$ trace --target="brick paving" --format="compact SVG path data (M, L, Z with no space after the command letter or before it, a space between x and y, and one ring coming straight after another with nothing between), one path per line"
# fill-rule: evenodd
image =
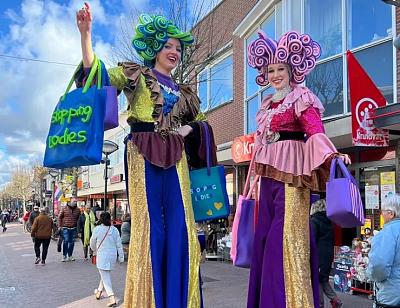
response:
M0 233L0 308L12 308L27 307L31 308L72 307L106 307L107 299L98 301L94 298L93 291L98 283L99 275L95 267L91 265L89 261L84 261L81 242L77 240L74 253L76 261L64 263L60 262L61 254L56 252L56 243L52 241L49 248L49 253L46 266L33 265L35 259L33 245L29 235L22 232L22 225L16 224L10 224L6 233ZM207 308L241 308L246 306L248 270L234 267L230 264L214 261L209 261L202 265L204 305ZM112 273L112 279L115 295L120 301L119 307L123 307L123 293L126 267L126 263L117 266ZM353 296L345 294L339 294L344 303L343 308L363 308L372 307L372 302L362 296Z

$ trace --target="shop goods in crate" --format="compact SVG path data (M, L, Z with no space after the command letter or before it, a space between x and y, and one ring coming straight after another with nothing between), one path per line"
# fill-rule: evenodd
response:
M345 293L351 293L351 281L352 273L351 275L353 264L353 257L354 255L349 246L342 246L335 256L334 263L334 290Z
M367 281L366 274L366 270L368 266L369 261L368 254L371 248L370 243L369 241L364 241L358 238L357 238L353 240L354 262L354 270L352 273L353 279L354 279L361 282L365 282Z

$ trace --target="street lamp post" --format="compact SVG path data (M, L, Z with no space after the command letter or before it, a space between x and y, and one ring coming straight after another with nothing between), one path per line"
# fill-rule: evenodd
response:
M55 197L55 181L59 174L58 170L54 169L50 169L49 172L49 173L52 178L52 212L53 218L55 213L55 211L54 213Z
M107 193L108 173L108 166L110 162L108 158L108 156L118 150L119 147L116 143L109 140L104 140L103 147L102 151L106 158L101 161L105 164L104 178L105 182L104 197L104 211L107 211L108 202Z

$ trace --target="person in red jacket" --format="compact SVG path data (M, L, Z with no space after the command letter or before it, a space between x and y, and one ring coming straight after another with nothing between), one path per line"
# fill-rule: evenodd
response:
M76 198L72 198L70 204L69 202L67 206L63 207L59 215L59 224L60 232L62 229L63 240L64 238L63 245L63 255L62 262L71 261L75 261L74 257L72 256L74 247L74 243L77 232L77 225L78 219L80 215L80 210L77 206Z
M29 219L30 213L31 212L27 211L26 212L23 216L22 221L23 219L23 231L26 232L27 232L27 224Z

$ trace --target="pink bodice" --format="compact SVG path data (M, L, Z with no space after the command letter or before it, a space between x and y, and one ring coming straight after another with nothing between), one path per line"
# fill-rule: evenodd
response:
M325 163L337 151L335 147L325 134L321 116L324 109L321 102L308 88L297 86L280 102L272 102L270 95L264 100L257 116L257 127L255 145L255 153L256 173L280 181L299 187L306 187L318 191L325 189L325 184L329 171ZM282 131L291 132L303 132L307 135L305 140L283 140L270 143L270 137L273 133Z
M298 118L296 114L294 106L293 105L283 113L276 114L272 119L270 126L271 131L275 132L284 131L293 131L298 132L300 131L306 133L307 137L309 137L317 133L325 133L324 128L321 119L319 109L312 106L310 106L305 110L301 114ZM283 103L283 99L279 102L272 102L270 108L276 108Z

